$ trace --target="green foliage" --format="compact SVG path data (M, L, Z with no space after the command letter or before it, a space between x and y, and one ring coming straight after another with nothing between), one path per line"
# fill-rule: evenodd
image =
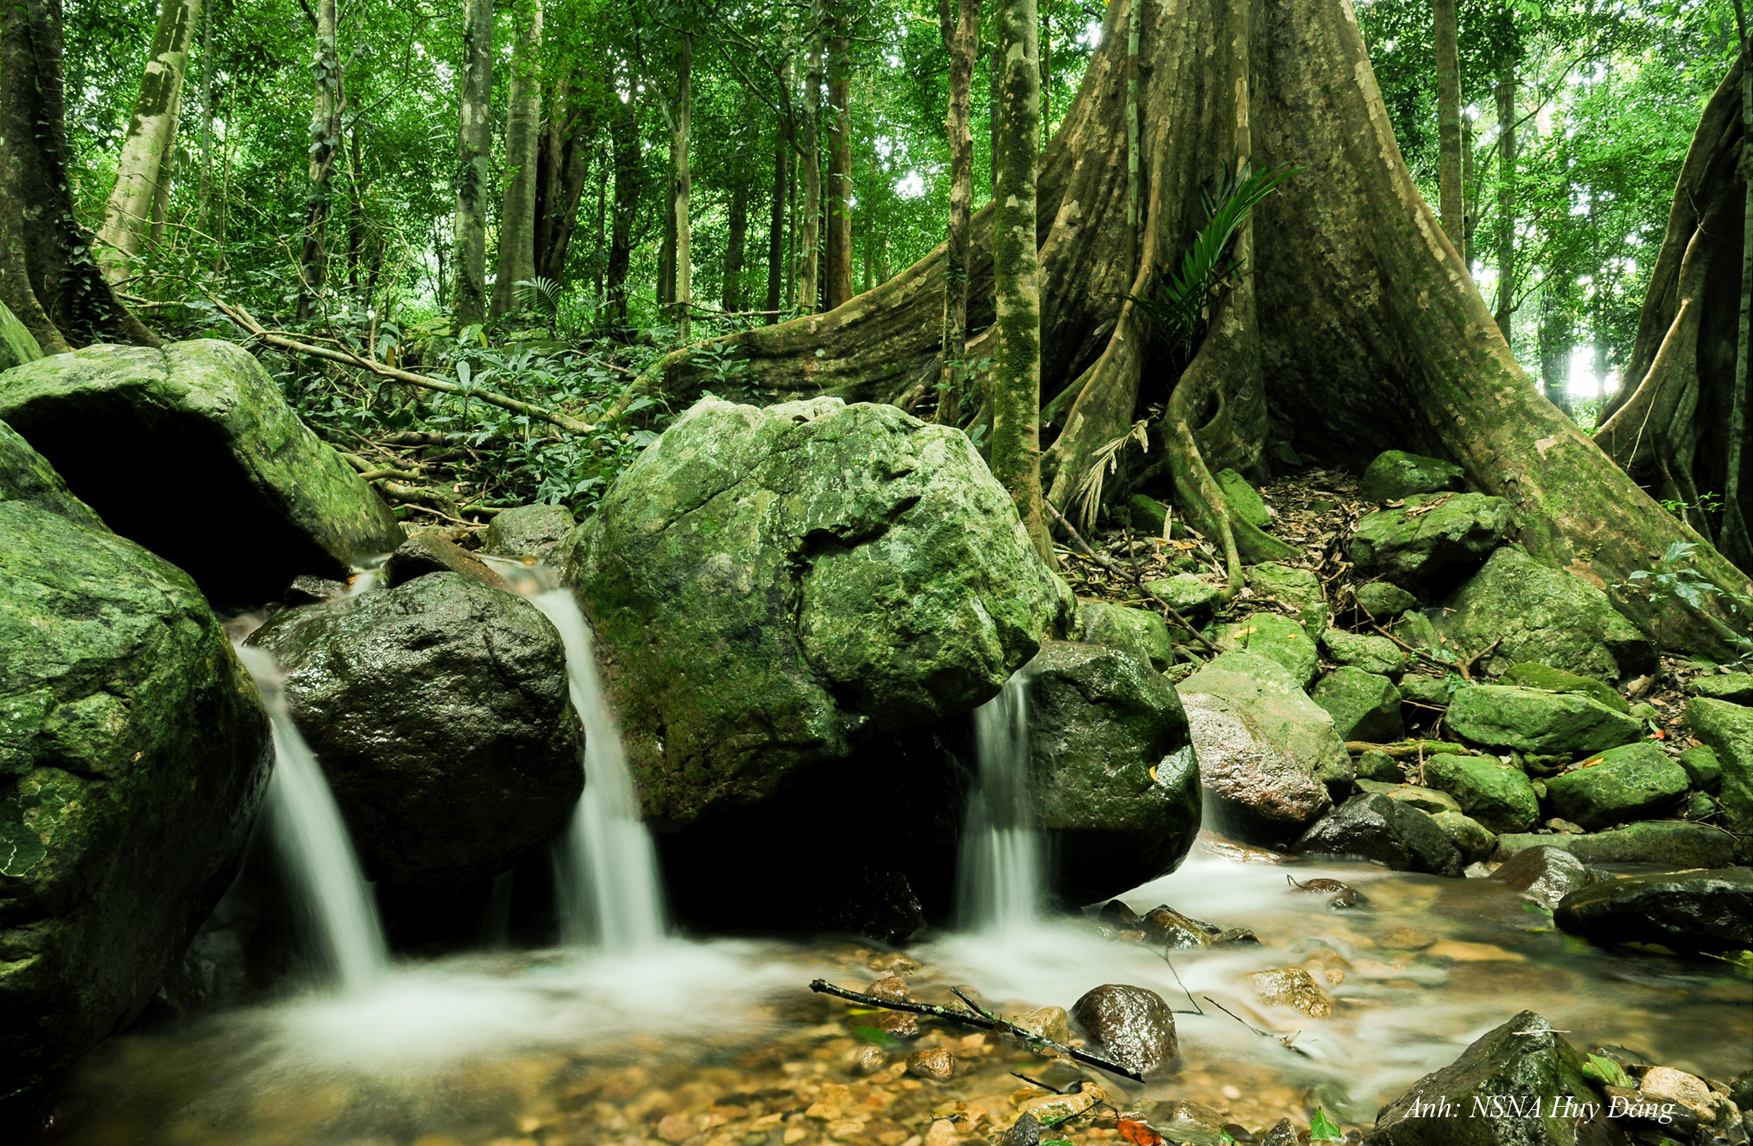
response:
M1698 543L1677 541L1669 544L1662 556L1654 561L1652 567L1635 570L1615 586L1623 591L1636 594L1653 603L1668 599L1677 599L1695 610L1704 610L1708 600L1716 600L1733 619L1733 628L1709 618L1731 646L1742 650L1742 656L1753 656L1753 641L1747 621L1753 614L1753 598L1727 592L1710 580L1691 563L1698 548Z
M1630 1087L1634 1085L1622 1066L1613 1059L1589 1052L1582 1072L1585 1076L1603 1085L1619 1087Z
M1317 1107L1312 1117L1310 1134L1311 1140L1322 1141L1344 1141L1344 1134L1339 1126L1326 1117L1322 1108Z

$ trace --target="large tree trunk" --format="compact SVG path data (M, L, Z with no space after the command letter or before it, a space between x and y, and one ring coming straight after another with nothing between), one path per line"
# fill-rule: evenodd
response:
M1515 177L1517 158L1515 128L1515 102L1516 82L1513 64L1505 64L1500 74L1496 90L1499 135L1498 140L1497 300L1495 319L1507 342L1511 335L1511 323L1515 306L1516 267L1515 261Z
M749 197L748 174L740 155L732 168L731 177L733 181L728 214L728 241L723 263L721 295L721 309L727 312L740 312L743 306L742 278L748 227L748 201Z
M306 218L299 257L300 281L298 312L301 318L310 318L317 312L326 277L327 261L326 229L331 206L335 158L340 149L344 95L338 48L337 10L335 0L317 0L315 33L316 47L312 67L314 89L309 151Z
M158 346L158 340L120 303L92 257L89 238L78 226L73 211L64 118L63 43L60 0L17 0L0 7L0 297L48 354L100 341L122 341Z
M491 140L490 107L494 23L493 0L465 0L459 103L459 157L455 235L455 284L452 296L454 320L459 327L482 322L487 314L485 221L491 177L490 158Z
M107 202L99 233L99 263L111 283L127 279L132 258L137 255L148 229L174 138L180 92L186 73L190 40L201 11L201 0L163 0L152 46L118 164L116 181Z
M1140 41L1145 205L1137 274L1127 275L1124 64L1129 0L1109 8L1104 35L1073 105L1042 158L1037 184L1043 393L1074 385L1077 394L1051 452L1056 502L1088 471L1094 450L1123 436L1135 418L1163 404L1182 416L1179 470L1259 469L1271 426L1302 453L1357 467L1390 446L1450 457L1480 489L1511 501L1517 537L1537 559L1588 578L1667 644L1726 652L1727 597L1707 598L1700 609L1670 598L1650 601L1624 586L1672 542L1702 539L1663 511L1543 396L1516 363L1466 268L1404 168L1350 6L1340 0L1171 0L1142 7ZM746 332L723 341L751 364L755 386L770 399L830 392L854 400L891 400L936 375L946 254L941 246L918 264L831 313ZM1239 158L1258 168L1302 167L1239 234L1236 283L1218 302L1203 341L1182 372L1152 341L1128 295L1146 290L1206 221L1197 191ZM685 400L706 378L687 350L662 359L628 395L659 387ZM969 271L976 301L992 292L991 208L976 216ZM1706 545L1693 567L1726 592L1748 594L1753 584ZM990 307L975 307L974 325L992 321Z
M804 93L800 153L805 179L804 200L798 237L797 306L800 313L807 315L818 311L820 261L819 257L822 196L819 129L823 73L822 68L822 17L819 13L810 37Z
M768 237L768 254L765 308L768 312L767 325L776 321L776 312L783 309L786 253L786 202L790 185L788 163L793 147L785 120L782 116L776 128L773 189ZM789 87L790 69L788 61L781 73L781 83Z
M1653 269L1633 349L1619 390L1605 406L1595 440L1658 497L1687 504L1686 517L1744 570L1753 571L1746 524L1753 516L1753 484L1744 468L1733 483L1730 473L1735 444L1746 440L1745 406L1738 429L1735 424L1736 398L1745 384L1738 380L1748 189L1741 160L1745 130L1744 58L1733 66L1705 108L1677 185L1663 245ZM1721 512L1700 511L1698 501L1705 494L1716 494L1724 501Z
M685 342L690 339L692 297L691 230L691 134L693 42L691 34L684 31L679 55L677 103L674 119L673 153L675 157L675 176L673 209L675 276L675 315L680 339Z
M515 308L517 283L534 279L535 267L536 190L541 117L542 86L540 75L540 57L543 29L543 8L541 0L524 0L517 7L518 36L511 63L513 74L508 104L505 151L508 176L499 223L499 248L490 313L496 317Z

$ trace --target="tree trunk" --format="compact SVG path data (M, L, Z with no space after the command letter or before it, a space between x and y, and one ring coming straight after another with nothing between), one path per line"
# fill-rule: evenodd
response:
M200 98L201 102L200 171L197 218L197 230L210 238L214 238L212 193L213 189L211 147L215 116L213 107L215 74L211 6L205 6L202 11L201 84Z
M517 305L517 283L533 280L535 272L536 183L540 139L542 86L540 72L540 56L543 31L543 0L521 0L515 10L519 33L511 63L513 73L508 103L505 148L507 181L499 223L499 248L490 312L495 317L512 311Z
M174 141L178 102L187 67L190 40L201 12L201 0L163 0L153 41L117 167L116 181L107 202L98 232L99 262L105 277L113 283L124 281L147 233L163 170Z
M627 283L631 260L633 223L637 212L642 173L637 105L630 100L620 104L609 124L614 170L614 182L611 233L605 272L606 311L610 322L618 331L625 332L630 325Z
M1570 358L1573 348L1573 327L1569 297L1574 288L1567 270L1555 266L1547 268L1546 277L1540 288L1538 347L1543 392L1552 403L1567 414L1572 413L1569 385Z
M1433 40L1436 59L1439 160L1439 211L1443 230L1465 263L1465 232L1463 191L1461 101L1456 0L1433 0Z
M1747 136L1744 84L1748 77L1742 56L1731 69L1706 106L1678 182L1663 243L1641 311L1636 339L1617 393L1605 404L1595 440L1637 480L1651 487L1658 497L1697 506L1701 495L1716 494L1724 502L1720 514L1693 509L1684 515L1703 533L1714 533L1723 552L1744 570L1753 571L1746 524L1753 515L1753 484L1745 470L1734 474L1732 465L1747 436L1742 301L1746 286L1750 196L1741 154Z
M538 151L536 190L534 250L535 275L562 287L566 281L566 265L584 191L588 183L590 147L596 132L596 105L585 104L569 79L564 77L551 84L544 101L549 110Z
M315 36L316 48L312 66L314 84L307 185L307 208L299 261L300 274L299 317L310 318L317 312L326 277L327 261L326 228L331 205L334 161L341 144L341 120L344 109L344 93L338 53L336 0L317 0Z
M824 289L826 310L833 310L853 296L852 184L850 40L843 0L827 0L831 6L831 38L828 45L828 89L831 109L826 212L827 235L825 244L826 266Z
M168 142L164 150L154 188L148 235L151 243L156 246L164 242L169 218L170 198L173 183L178 142L178 132L182 107L180 87L172 108Z
M972 191L971 85L975 54L978 50L980 0L958 0L954 25L949 19L950 0L943 0L942 34L949 59L949 93L946 128L950 144L951 182L944 279L943 358L935 420L950 425L959 422L958 413L968 378L967 363L970 228Z
M782 117L776 128L773 190L769 225L765 309L770 312L778 312L783 306L786 245L786 201L790 182L788 164L793 145ZM790 71L788 62L781 73L781 83L789 87ZM765 323L769 325L776 321L776 314L770 314Z
M487 312L485 223L491 177L490 159L491 139L490 114L494 24L492 0L465 0L459 105L459 155L455 241L455 285L452 293L454 321L459 328L484 321Z
M733 183L728 215L728 241L723 264L723 278L721 294L721 308L728 312L737 312L743 309L742 280L748 225L748 207L749 191L747 173L739 156L730 173Z
M692 295L691 262L691 162L690 158L692 94L691 88L693 53L692 34L683 32L678 64L678 86L673 149L676 161L673 209L674 215L675 318L681 342L690 340Z
M798 240L797 305L801 314L814 314L819 308L819 258L822 192L821 177L819 127L823 73L823 19L818 5L817 18L810 37L802 120L801 159L804 171L805 185Z
M1515 307L1516 266L1515 261L1515 177L1516 173L1515 102L1516 83L1513 65L1506 64L1499 76L1496 92L1498 120L1498 164L1497 302L1495 320L1506 341L1511 339L1511 321Z
M87 237L74 218L65 129L61 8L57 0L18 0L0 7L0 297L49 355L94 342L119 341L155 346L160 343L119 300L98 269Z

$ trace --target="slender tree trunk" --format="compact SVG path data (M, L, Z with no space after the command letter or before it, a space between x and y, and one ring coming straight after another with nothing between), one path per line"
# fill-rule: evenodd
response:
M767 272L765 310L776 313L782 308L784 286L786 222L786 201L789 185L788 161L793 147L784 117L780 117L776 127L774 163L774 176L767 250ZM789 88L790 72L789 61L780 73L780 83ZM766 325L778 321L775 313L766 318Z
M1498 141L1498 187L1497 288L1496 323L1507 341L1511 339L1511 321L1515 307L1515 293L1517 274L1515 255L1516 202L1515 189L1517 154L1515 133L1516 109L1515 103L1516 81L1513 65L1506 65L1500 74L1496 92L1499 134Z
M826 260L824 310L834 310L853 296L852 182L850 41L843 0L827 0L831 6L831 38L828 45L829 97L831 108L826 214L827 233L825 246Z
M1540 301L1538 343L1542 388L1548 400L1567 414L1573 414L1569 391L1569 369L1573 329L1569 301L1572 285L1568 272L1558 267L1548 267L1546 280L1540 286Z
M201 90L200 180L198 196L197 229L208 237L213 237L212 184L212 158L211 153L214 119L214 59L211 5L202 7Z
M681 340L686 343L691 337L692 277L691 254L691 133L693 40L691 33L683 32L678 71L678 104L675 127L677 166L674 208L676 237L676 319Z
M178 106L187 66L190 41L201 12L201 0L163 0L153 41L117 167L117 179L107 201L98 234L99 263L107 280L120 283L130 275L130 260L138 254L149 227L162 176L174 142Z
M300 292L298 312L302 319L315 315L325 283L327 264L326 230L332 200L335 159L341 145L341 124L345 99L338 53L336 0L318 0L316 11L316 49L312 67L314 86L307 185L307 210L300 254Z
M1040 120L1043 145L1052 135L1051 97L1051 43L1052 39L1050 11L1042 10L1039 21L1041 109Z
M519 31L511 64L513 72L508 105L504 155L508 179L499 221L499 248L490 313L496 317L516 308L517 283L535 278L536 183L541 133L542 83L540 73L540 57L543 34L543 0L520 0L515 10Z
M801 158L805 177L804 200L801 211L801 225L798 239L797 304L801 314L814 314L819 308L819 259L822 193L820 155L819 124L823 74L823 18L818 4L817 18L810 37L808 67L806 74L802 123Z
M1005 68L1001 83L1001 101L993 111L1001 126L1002 151L994 159L999 173L993 227L994 277L997 341L993 373L992 472L1011 494L1026 530L1045 560L1054 560L1042 497L1039 428L1041 361L1041 334L1037 239L1037 173L1040 152L1037 8L1035 0L1005 0L1001 38Z
M486 284L486 216L491 179L490 158L491 141L490 106L492 75L494 16L493 0L465 0L459 105L459 155L455 236L455 285L452 294L454 319L458 327L482 322L487 316L488 294Z
M631 261L633 223L637 212L641 183L641 167L637 105L630 100L622 104L610 120L609 128L613 151L614 183L611 233L606 268L605 298L609 320L619 331L625 331L630 324L627 284Z
M944 282L943 359L935 418L939 423L956 424L967 377L967 357L970 223L972 212L972 183L971 88L974 59L978 49L980 0L959 0L953 25L948 17L950 0L943 0L942 34L949 59L949 94L946 127L950 144L951 182Z
M747 173L740 155L732 170L733 183L728 215L728 240L723 266L723 279L721 295L721 308L729 313L743 310L742 279L748 228L748 207L749 191Z
M676 299L676 238L674 209L676 192L674 133L672 129L668 143L668 158L662 209L662 235L659 249L655 300L661 315L672 316Z
M575 234L579 209L589 178L590 146L596 131L596 107L581 105L580 95L566 77L550 84L550 94L544 101L549 110L538 153L535 217L535 275L563 287L571 240Z
M359 273L366 243L366 225L364 205L365 186L358 126L356 122L349 134L349 199L347 265L349 289L357 299L360 287Z
M180 87L172 111L169 138L162 156L159 173L155 183L150 221L149 237L154 246L164 243L170 208L170 198L174 177L182 103Z
M1434 47L1436 56L1439 163L1439 212L1443 230L1465 262L1465 231L1463 194L1461 106L1456 0L1433 0Z

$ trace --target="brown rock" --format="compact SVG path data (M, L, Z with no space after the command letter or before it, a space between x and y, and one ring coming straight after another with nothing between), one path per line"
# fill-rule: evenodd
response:
M1388 948L1404 950L1422 950L1431 946L1438 941L1438 936L1432 933L1408 926L1402 926L1387 932L1381 939L1382 945Z
M878 1016L876 1023L878 1029L893 1037L910 1039L920 1036L920 1028L915 1015L903 1012L887 1011Z
M1012 1024L1032 1034L1063 1045L1067 1044L1070 1038L1069 1015L1062 1007L1048 1006L1031 1011L1013 1020Z
M886 1057L877 1046L866 1045L857 1049L854 1053L852 1064L852 1070L855 1075L867 1076L881 1070L886 1064Z
M1334 1007L1332 999L1316 984L1308 971L1300 967L1282 967L1252 973L1247 977L1250 985L1260 999L1268 1004L1287 1006L1310 1018L1326 1018L1332 1015Z
M446 571L461 573L498 589L507 589L507 584L503 577L438 531L428 531L411 537L392 553L385 566L386 581L393 587L427 574Z
M705 1129L706 1116L695 1114L672 1113L664 1117L660 1122L657 1129L657 1136L665 1142L680 1144Z
M1175 911L1166 905L1159 905L1144 916L1142 922L1153 945L1164 945L1173 949L1194 949L1210 945L1210 935L1206 926Z
M909 1074L936 1081L946 1081L953 1076L955 1069L955 1059L947 1049L939 1047L916 1051L909 1055L906 1061Z
M877 979L865 989L865 993L877 998L889 1001L906 1001L909 996L909 989L905 981L896 975L890 974Z
M1072 1010L1072 1016L1104 1056L1147 1077L1171 1073L1179 1069L1180 1058L1173 1014L1166 1002L1156 992L1132 985L1107 984L1093 989L1078 999Z

